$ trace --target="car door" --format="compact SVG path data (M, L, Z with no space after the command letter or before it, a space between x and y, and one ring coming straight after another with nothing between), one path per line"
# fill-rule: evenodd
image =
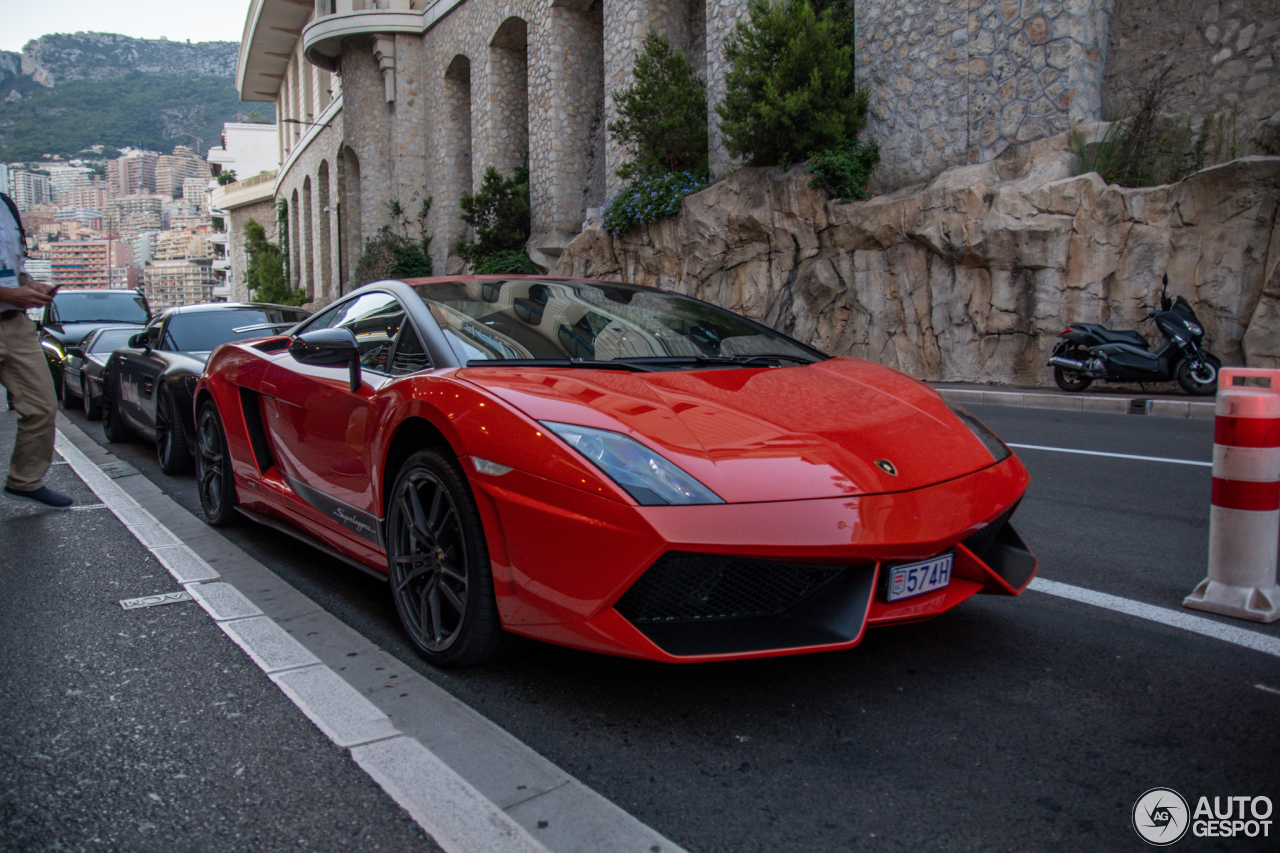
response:
M163 355L164 333L167 318L163 316L151 321L142 331L145 346L129 347L117 351L113 357L114 383L117 389L116 404L122 417L129 426L148 437L154 437L155 427L155 397L157 382L166 365Z
M347 367L304 364L289 356L277 360L270 366L261 387L267 423L279 465L294 493L321 513L333 529L380 545L380 507L375 505L372 450L379 419L377 391L392 380L392 350L401 328L407 326L404 309L392 294L373 291L346 301L319 315L304 331L339 327L350 330L357 340L361 365L362 387L352 392Z

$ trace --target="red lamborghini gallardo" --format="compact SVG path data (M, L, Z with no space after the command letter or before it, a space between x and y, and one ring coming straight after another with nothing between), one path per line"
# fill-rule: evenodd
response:
M515 634L598 652L675 662L722 660L848 648L859 643L867 627L935 617L978 592L1016 595L1034 575L1038 563L1009 522L1030 480L1024 466L987 427L918 381L866 362L826 356L753 321L676 293L621 283L547 278L476 277L382 282L361 287L282 336L224 345L210 359L195 395L199 495L209 523L222 526L241 515L280 529L366 570L387 575L397 611L412 642L433 664L459 666L490 660Z

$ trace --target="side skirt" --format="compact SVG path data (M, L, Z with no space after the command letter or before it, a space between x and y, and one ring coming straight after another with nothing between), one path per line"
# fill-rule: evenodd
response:
M376 570L353 558L329 546L317 538L276 519L241 506L236 506L237 511L256 523L266 526L291 537L384 582L388 580L387 574Z

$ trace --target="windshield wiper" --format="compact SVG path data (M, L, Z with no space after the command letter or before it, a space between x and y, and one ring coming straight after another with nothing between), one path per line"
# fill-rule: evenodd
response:
M750 354L729 356L665 356L628 358L614 360L619 362L658 369L665 367L708 366L776 366L782 363L803 364L811 364L818 359L807 356L784 354Z
M590 369L604 369L623 370L635 372L650 372L661 367L652 367L642 363L637 364L627 360L602 361L573 358L563 359L472 359L467 362L468 367L506 366L529 367L560 367Z

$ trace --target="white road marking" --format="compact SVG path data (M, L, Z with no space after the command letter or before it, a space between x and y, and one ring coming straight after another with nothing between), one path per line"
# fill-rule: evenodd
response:
M1100 607L1202 635L1275 656L1280 658L1280 638L1228 625L1209 619L1083 588L1041 578L1034 578L1028 588L1043 593Z
M1012 448L1076 454L1134 460L1186 465L1201 467L1212 467L1212 461L1199 461L1115 453L1034 445L1011 443L1006 444Z
M1271 693L1276 695L1280 695L1280 689L1272 687L1260 683L1254 685L1256 688L1265 692Z

